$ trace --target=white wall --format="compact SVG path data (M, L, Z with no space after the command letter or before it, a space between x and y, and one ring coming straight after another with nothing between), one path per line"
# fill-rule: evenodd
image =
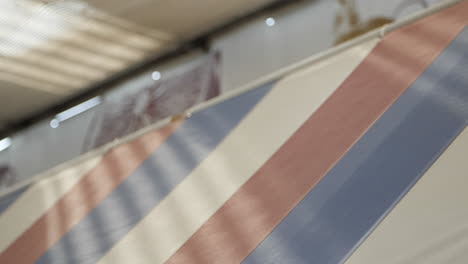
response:
M227 33L217 39L214 46L222 51L224 62L222 80L224 89L233 89L274 71L332 47L336 36L333 28L336 16L340 11L337 0L322 0L320 1L313 1L291 8L286 12L278 12L261 17L242 27ZM402 2L418 2L413 0L356 0L363 21L378 16L392 17L395 9ZM415 3L406 9L397 17L402 18L423 8L420 4ZM266 27L265 20L269 15L277 19L274 27ZM429 0L430 3L441 2L438 0Z
M336 14L339 13L339 6L335 0L318 0L308 2L282 11L259 18L221 35L214 39L213 48L221 51L222 57L222 90L230 90L246 84L260 77L326 49L332 46L336 37L333 28ZM49 121L44 121L14 136L12 148L0 154L0 164L8 163L14 168L19 179L25 179L65 161L78 156L81 152L84 138L91 122L94 112L98 109L93 109L61 124L60 128L54 129L50 128ZM396 7L402 0L356 0L363 20L378 16L391 16ZM108 94L109 99L116 100L127 92L141 88L143 83L150 82L152 69L138 77L121 84L112 92ZM196 53L175 62L153 68L165 73L174 70L197 58ZM275 26L269 27L264 23L267 16L273 16L276 20ZM402 16L422 8L416 4L406 10ZM431 0L431 3L439 1Z

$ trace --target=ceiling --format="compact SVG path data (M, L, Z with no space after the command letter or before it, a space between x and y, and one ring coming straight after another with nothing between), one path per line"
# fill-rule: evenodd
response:
M244 14L276 1L270 0L126 0L0 0L0 130L9 124L24 118L53 104L60 102L100 81L104 80L151 56L159 54L171 47L197 36Z

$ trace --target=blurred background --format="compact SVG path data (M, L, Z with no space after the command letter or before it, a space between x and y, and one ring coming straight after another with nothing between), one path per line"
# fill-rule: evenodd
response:
M132 0L0 0L0 188L6 188L73 158L137 131L162 119L179 114L195 105L246 85L264 76L386 24L404 18L441 0L219 0Z

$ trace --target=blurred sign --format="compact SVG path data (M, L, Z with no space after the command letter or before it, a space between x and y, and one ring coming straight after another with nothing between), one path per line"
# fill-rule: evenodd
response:
M135 92L126 94L118 101L106 101L92 122L90 130L85 141L84 152L103 145L115 139L123 137L144 127L170 116L176 115L199 103L203 102L220 94L219 66L220 62L220 57L219 53L212 53L196 63L185 66L179 71L167 76L161 75L148 86Z

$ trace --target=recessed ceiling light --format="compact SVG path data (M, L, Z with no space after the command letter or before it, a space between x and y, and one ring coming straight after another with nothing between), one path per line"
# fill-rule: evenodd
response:
M158 71L154 71L151 76L154 81L156 81L160 80L162 76L160 72Z
M9 148L11 146L12 142L13 141L9 138L3 138L5 139L0 140L0 152L5 150Z
M270 17L265 20L266 25L271 27L275 25L276 22L274 18Z

